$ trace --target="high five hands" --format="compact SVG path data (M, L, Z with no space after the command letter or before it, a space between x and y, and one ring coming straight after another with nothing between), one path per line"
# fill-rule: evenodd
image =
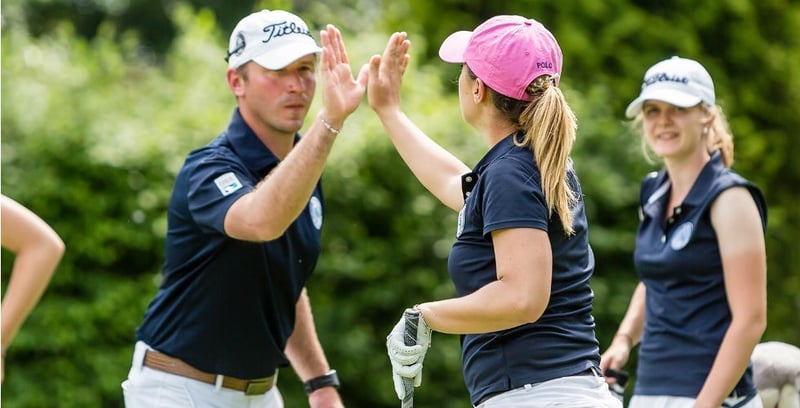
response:
M341 125L344 121L359 105L365 91L367 92L370 106L380 115L382 111L399 110L401 84L403 75L408 65L409 59L408 51L410 43L405 32L397 32L391 35L383 54L372 56L369 62L362 67L356 78L353 77L348 56L341 33L337 28L330 24L319 33L323 50L320 62L320 71L323 81L322 99L326 117L337 125Z
M337 126L341 125L346 117L350 115L359 105L366 89L367 75L367 65L363 66L358 75L356 80L353 76L349 59L341 33L337 28L330 24L324 30L320 31L320 37L323 50L320 60L320 71L323 81L322 99L326 118Z
M400 103L400 93L403 75L406 70L410 58L407 52L411 44L405 32L395 32L390 38L382 55L374 55L369 62L369 76L367 93L369 105L380 115L383 111L398 110Z

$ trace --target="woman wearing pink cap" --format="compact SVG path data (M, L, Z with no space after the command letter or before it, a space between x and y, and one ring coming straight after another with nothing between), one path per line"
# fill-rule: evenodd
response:
M581 190L569 156L576 133L576 119L558 87L563 55L554 36L537 21L518 16L497 16L483 23L472 32L462 31L450 35L442 45L439 54L445 62L463 64L458 83L462 118L479 132L489 151L472 169L430 139L400 110L400 84L408 61L406 33L394 33L383 55L371 58L368 85L369 103L379 117L402 158L422 184L444 204L459 213L456 240L450 252L448 268L458 297L416 304L415 308L420 314L416 346L405 346L403 336L405 318L401 319L386 339L398 398L407 396L402 380L409 377L419 387L423 362L433 331L461 335L463 373L472 404L481 407L621 407L621 403L611 395L599 370L599 345L594 332L590 280L594 266Z
M645 74L640 94L628 107L626 113L641 129L643 144L663 161L664 169L645 178L640 189L640 223L637 231L634 261L640 281L614 339L602 358L601 368L620 368L627 363L632 348L639 342L637 377L629 407L642 408L759 408L763 405L756 395L749 359L766 326L766 257L764 234L767 218L767 206L759 189L730 169L733 159L733 144L728 125L716 101L713 81L705 68L692 59L674 57L655 64Z

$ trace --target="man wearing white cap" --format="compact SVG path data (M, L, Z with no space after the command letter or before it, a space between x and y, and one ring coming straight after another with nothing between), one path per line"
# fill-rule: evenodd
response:
M232 32L227 53L227 83L239 103L226 130L207 145L190 153L177 177L169 205L163 280L137 331L137 341L128 378L122 385L127 407L207 407L236 406L282 408L284 403L276 386L277 370L290 364L304 383L311 408L337 408L343 406L337 390L340 380L328 364L317 337L305 286L318 260L324 209L320 177L330 150L347 117L357 108L365 90L366 76L353 77L340 32L330 25L320 33L322 48L317 45L304 21L289 12L263 10L243 18ZM301 139L299 134L315 94L317 66L324 82L322 107Z

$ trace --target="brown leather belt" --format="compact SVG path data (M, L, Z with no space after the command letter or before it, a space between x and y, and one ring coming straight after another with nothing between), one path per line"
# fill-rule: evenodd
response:
M144 360L143 365L150 368L168 373L177 375L196 380L210 384L216 384L216 375L204 372L195 368L181 360L153 350L147 350ZM247 380L227 376L223 376L222 383L222 387L239 391L243 391L247 395L259 395L264 394L270 390L275 384L276 374L269 377Z

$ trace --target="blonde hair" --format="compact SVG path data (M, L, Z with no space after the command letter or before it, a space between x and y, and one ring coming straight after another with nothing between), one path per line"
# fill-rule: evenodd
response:
M534 79L525 92L532 97L532 101L522 101L502 95L490 88L495 107L499 109L505 117L515 124L525 134L520 138L515 138L514 143L518 146L527 148L532 151L541 175L541 185L550 217L555 211L558 215L564 230L568 236L574 234L572 208L578 200L577 194L570 186L567 179L567 174L570 169L570 153L576 137L577 121L562 92L555 84L555 76L544 75ZM473 79L477 77L468 69L469 74Z
M732 132L728 121L720 105L704 107L709 113L714 115L714 119L709 128L707 136L707 147L710 154L717 150L721 151L722 160L724 165L730 168L734 162L734 145Z
M713 114L714 118L707 131L704 130L708 153L711 154L718 150L721 152L721 157L724 165L729 168L734 164L734 149L733 136L727 118L724 113L721 106L717 104L716 106L704 105L700 107L708 114ZM647 143L646 138L640 137L641 146L644 156L648 162L653 163L657 161ZM630 122L633 130L638 132L643 136L643 113L641 112Z

